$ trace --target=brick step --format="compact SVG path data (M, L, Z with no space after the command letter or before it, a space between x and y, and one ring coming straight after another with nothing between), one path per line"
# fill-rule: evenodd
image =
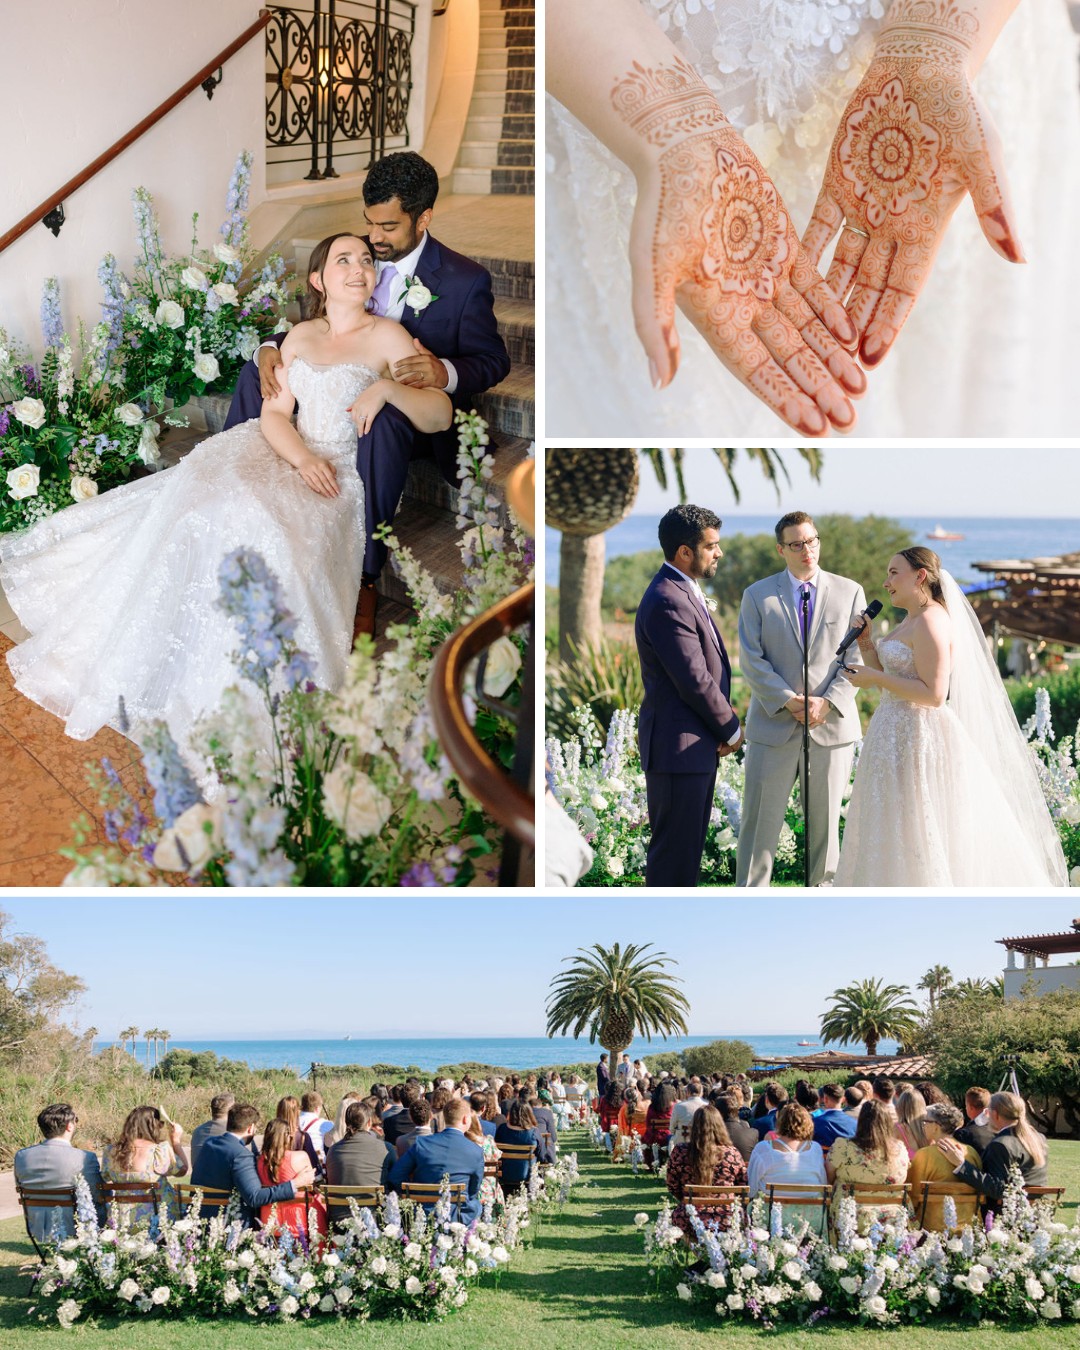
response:
M535 373L533 367L515 363L507 379L497 386L477 396L475 402L476 409L484 418L494 432L517 438L533 439L535 435L534 396Z
M394 530L402 545L408 548L431 576L438 591L448 596L462 587L464 571L458 546L460 534L452 514L439 507L427 505L405 497L395 517ZM393 551L377 585L381 595L402 605L411 605L409 594L395 567Z
M506 345L512 362L535 366L535 341L534 308L532 302L499 297L494 305L500 333Z
M535 196L535 167L501 167L490 171L491 175L488 191L492 195Z
M510 67L535 68L535 49L532 45L528 47L514 46L478 50L477 70L504 70Z
M532 113L511 113L501 112L498 116L475 115L471 109L464 130L463 140L477 142L487 141L492 142L508 139L520 139L530 141L534 139L534 117Z
M487 257L478 255L475 260L488 270L492 278L493 292L496 298L527 301L531 304L535 301L535 287L534 264L532 260Z
M501 27L535 26L535 6L513 6L498 8L488 8L481 6L479 13L481 30L486 26L497 25Z
M410 467L403 500L446 511L456 516L459 502L458 488L445 480L433 460L417 460ZM521 438L511 438L497 435L492 438L489 447L495 458L493 476L488 485L490 493L500 499L500 520L504 526L511 522L505 498L505 485L510 472L527 458L530 442Z
M463 141L459 147L458 166L464 168L535 167L535 142L530 140Z

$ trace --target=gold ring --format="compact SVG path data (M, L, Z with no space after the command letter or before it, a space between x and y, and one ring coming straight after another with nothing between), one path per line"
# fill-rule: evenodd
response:
M847 222L845 222L844 228L868 240L871 238L870 234L860 228L853 225Z

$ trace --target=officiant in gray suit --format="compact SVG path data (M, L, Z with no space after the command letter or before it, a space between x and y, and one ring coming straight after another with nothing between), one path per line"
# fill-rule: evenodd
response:
M802 595L808 592L810 715L810 884L831 881L839 859L839 818L860 727L853 688L840 671L834 652L867 603L860 584L819 569L820 540L812 518L803 511L786 514L775 526L777 552L785 569L752 585L744 592L739 619L740 669L752 693L746 722L745 781L737 854L737 886L768 887L787 803L796 778L801 776L803 743Z

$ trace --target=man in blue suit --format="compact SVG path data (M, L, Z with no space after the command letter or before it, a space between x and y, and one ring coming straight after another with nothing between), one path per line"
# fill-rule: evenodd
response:
M708 509L686 504L671 509L661 520L658 533L665 562L651 582L636 612L635 634L645 692L638 723L640 757L645 776L651 837L646 860L647 886L696 886L712 807L718 758L731 753L742 743L742 729L729 701L732 670L724 644L699 582L714 575L722 553L719 544L720 519Z
M439 187L436 169L412 151L387 155L371 167L363 185L364 217L377 265L376 312L398 320L414 340L416 354L397 363L393 376L405 385L445 389L456 409L471 409L476 395L506 379L512 364L497 327L490 275L485 268L439 243L428 231ZM412 458L433 457L447 481L456 483L457 427L429 435L419 433L397 409L386 406L358 441L357 470L365 486L366 540L363 581L358 612L358 631L374 633L375 584L387 557L386 545L373 536L378 524L393 521ZM260 416L263 397L278 392L275 370L282 363L276 347L264 345L258 354L259 369L249 362L242 371L225 427ZM273 339L280 346L283 332Z
M824 1148L829 1148L837 1138L850 1138L854 1136L857 1125L856 1119L843 1111L844 1091L838 1084L827 1084L820 1089L821 1110L814 1119L813 1128L813 1139Z
M468 1224L480 1216L481 1208L479 1194L484 1177L484 1155L482 1147L464 1136L471 1120L471 1108L466 1100L455 1098L443 1108L444 1129L435 1134L419 1136L416 1141L392 1167L389 1176L390 1189L399 1190L403 1182L439 1184L445 1174L452 1183L465 1183L466 1198L460 1212L460 1222Z
M259 1115L256 1107L246 1104L234 1104L229 1111L225 1133L207 1139L200 1150L192 1175L192 1185L239 1193L243 1217L248 1226L253 1226L259 1210L264 1206L294 1199L298 1191L313 1184L315 1179L311 1162L306 1159L293 1180L272 1186L263 1186L257 1172L253 1142Z

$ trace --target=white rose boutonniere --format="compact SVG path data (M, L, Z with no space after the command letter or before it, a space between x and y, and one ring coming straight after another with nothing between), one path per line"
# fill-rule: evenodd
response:
M208 384L217 379L220 373L219 363L214 355L210 353L199 353L194 362L194 373L198 378Z
M405 305L413 311L414 317L418 316L420 312L428 307L433 301L437 301L439 297L431 292L417 277L406 276L404 280L406 285L404 300Z
M11 404L11 410L18 421L24 425L34 429L40 428L46 420L46 409L44 404L41 400L30 397L25 397Z
M26 463L10 470L6 477L10 497L15 500L20 500L37 495L40 478L40 468L34 464Z
M72 478L70 488L73 500L79 502L87 500L98 495L98 483L93 479L84 475L77 475Z

